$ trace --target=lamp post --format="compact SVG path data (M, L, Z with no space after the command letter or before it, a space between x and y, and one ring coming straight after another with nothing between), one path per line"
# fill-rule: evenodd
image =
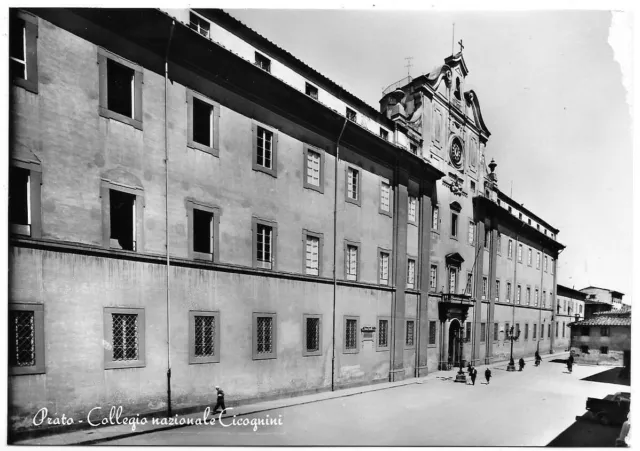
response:
M456 375L455 383L456 382L466 383L466 377L463 371L463 338L464 338L462 326L461 325L458 332L459 344L459 359L460 367L458 372Z
M515 371L515 365L513 357L513 342L519 338L520 334L520 330L517 331L517 334L514 335L514 326L510 326L512 327L510 329L506 331L507 337L511 342L511 346L510 357L509 363L507 367L507 371Z

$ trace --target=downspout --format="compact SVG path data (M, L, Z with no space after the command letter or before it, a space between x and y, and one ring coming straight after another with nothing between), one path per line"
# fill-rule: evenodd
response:
M544 265L543 258L545 254L545 249L542 245L542 253L540 263L541 277L541 281L539 297L539 305L537 306L539 310L539 327L543 329L542 322L542 293L544 293ZM537 351L539 354L539 346L540 342L544 337L544 330L541 330L540 336L537 339Z
M344 123L336 144L336 153L334 175L334 225L333 229L334 241L333 264L333 298L332 321L332 359L331 382L331 391L335 391L335 362L336 348L335 344L336 332L336 309L337 287L337 214L338 192L338 173L339 151L339 144L348 121L346 117Z
M417 198L416 201L419 207L419 215L416 219L419 221L418 234L418 257L415 266L419 269L414 268L414 289L418 289L417 304L417 309L416 326L414 330L416 331L416 344L414 377L419 378L419 364L420 342L421 303L423 294L419 287L422 282L421 277L419 281L415 273L421 274L423 266L422 250L423 240L422 234L424 229L424 208L423 197L420 189L419 194L420 203ZM430 326L427 320L427 328ZM408 276L408 266L407 268L407 278Z
M167 416L171 417L172 412L171 391L171 356L170 352L171 348L171 318L170 277L170 264L169 241L169 211L168 198L169 168L168 145L168 58L174 30L175 26L175 19L171 25L170 33L165 55L165 77L164 107L165 119L164 123L165 145L165 228L166 250L166 298L167 320Z

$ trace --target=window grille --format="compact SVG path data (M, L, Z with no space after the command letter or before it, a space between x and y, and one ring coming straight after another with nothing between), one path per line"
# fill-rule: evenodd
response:
M541 254L538 251L536 261L536 269L540 269Z
M257 133L257 164L264 167L268 169L272 169L272 155L273 133L258 126Z
M347 187L348 191L347 193L348 197L354 200L358 200L358 175L359 177L358 171L352 168L348 168L348 178Z
M269 317L257 317L257 354L267 354L273 352L273 318Z
M347 319L346 322L346 332L345 330L346 335L345 340L346 344L345 345L346 349L357 349L357 320L353 319Z
M307 154L307 183L311 185L318 186L320 185L320 169L321 155L308 149Z
M215 316L195 316L195 357L206 357L215 355L215 337L216 331Z
M306 241L306 273L312 275L319 275L319 238L311 236L307 236Z
M516 301L519 306L521 299L521 286L517 286Z
M388 284L389 274L389 254L385 253L380 253L380 283L385 285Z
M408 260L407 277L407 285L411 288L413 288L415 284L415 261L411 259Z
M518 247L518 262L522 262L522 252L523 248L521 244Z
M429 335L428 344L436 344L436 332L437 334L436 327L436 321L430 321L429 324Z
M319 351L320 341L320 318L306 318L306 348L308 352L314 352Z
M257 224L257 260L263 263L269 268L271 268L271 263L272 259L271 254L272 232L272 227L261 224Z
M113 360L117 361L138 360L138 315L134 314L119 314L114 313L112 316L113 355Z
M513 248L513 244L512 240L509 240L508 243L508 257L511 258L512 258Z
M406 346L413 346L414 344L414 330L415 322L413 321L407 321L406 332Z
M381 209L384 211L390 211L390 187L388 183L382 182L381 185Z
M537 289L535 290L535 294L534 305L537 306L538 306L539 296L539 290Z
M387 347L388 345L388 320L381 320L383 319L379 320L378 341L378 346L381 347Z
M10 366L24 367L35 366L36 353L35 348L35 316L33 311L10 311L10 318Z
M473 288L472 273L468 272L470 273L467 273L467 278L465 290L464 294L469 295L473 294L472 293Z

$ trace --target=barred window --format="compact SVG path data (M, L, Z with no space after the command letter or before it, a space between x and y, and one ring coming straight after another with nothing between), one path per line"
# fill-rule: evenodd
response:
M473 285L472 273L470 272L467 273L467 278L465 290L465 294L472 295Z
M518 262L522 262L522 254L523 248L522 244L519 244L518 247Z
M213 356L215 353L215 318L212 316L195 316L195 357L204 357Z
M389 254L385 252L379 252L379 283L383 285L389 285Z
M306 317L306 352L318 352L320 349L320 317Z
M406 323L406 336L405 345L408 347L414 346L414 335L415 321L409 319Z
M545 254L544 259L544 271L547 272L548 270L548 258Z
M104 309L105 333L105 355L104 363L106 369L141 367L145 367L145 316L144 309L140 308L117 308L107 307Z
M539 291L536 287L535 292L534 305L537 306L538 306L539 296Z
M346 353L350 353L358 352L358 338L357 334L358 324L358 319L353 317L345 317L344 342L344 350Z
M347 198L358 201L359 196L359 171L353 168L349 167L347 171Z
M385 319L378 319L378 348L389 348L388 337L388 328L389 320Z
M458 272L457 268L453 267L449 267L449 293L456 293L457 286L458 284L457 282Z
M307 184L315 186L320 186L320 177L321 155L317 152L311 150L307 150L307 171L306 175L307 179Z
M266 359L270 359L277 358L276 343L277 345L276 324L277 317L275 313L253 313L253 360Z
M358 260L358 247L354 245L347 245L346 254L346 275L347 280L357 280Z
M436 344L437 326L436 321L429 321L429 333L428 344L430 345L434 345Z
M408 259L407 276L407 287L410 288L414 288L415 282L415 260L411 259Z
M481 325L481 330L480 334L481 336L480 340L481 342L485 342L486 338L486 323L482 322Z
M320 241L318 237L306 235L306 274L315 275L319 275L319 245Z
M138 344L138 314L112 314L113 354L113 360L117 361L138 360L139 353Z
M413 196L409 196L408 201L408 220L415 223L417 220L417 198Z
M257 152L256 161L257 165L270 169L272 168L272 153L273 133L270 131L258 126L257 129Z
M43 305L29 304L9 304L9 374L17 375L20 374L37 374L45 372L44 361L44 312Z
M380 209L385 212L390 212L390 185L385 182L381 182L380 189Z

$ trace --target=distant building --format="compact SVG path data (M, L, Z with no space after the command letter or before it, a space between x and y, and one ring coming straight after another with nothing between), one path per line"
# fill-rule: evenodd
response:
M590 286L579 290L587 295L587 300L590 301L607 304L611 305L613 309L620 309L622 306L622 300L624 293L604 288Z
M625 306L619 310L595 313L592 318L570 324L571 330L571 350L575 356L576 362L603 365L613 365L629 367L631 355L631 307Z
M556 320L559 324L559 336L556 342L556 350L568 349L570 344L570 334L569 324L573 322L585 319L585 302L586 294L574 289L558 284L557 289Z

